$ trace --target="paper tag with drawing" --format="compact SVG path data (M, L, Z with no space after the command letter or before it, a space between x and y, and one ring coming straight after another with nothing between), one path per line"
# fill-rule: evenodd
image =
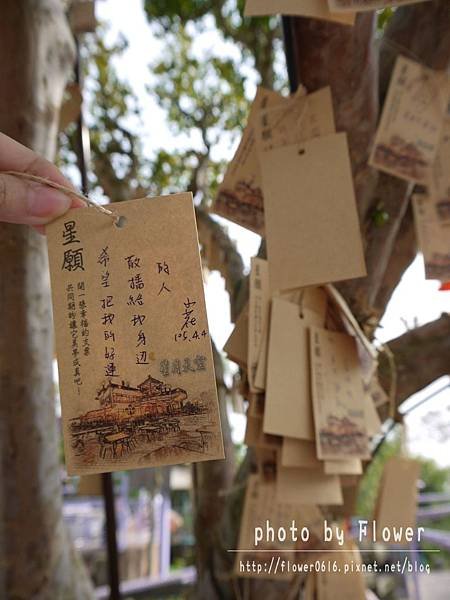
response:
M311 327L310 341L311 347L311 368L313 408L318 459L338 460L349 458L370 458L365 410L365 401L362 374L358 356L355 337L315 327Z
M409 4L413 4L427 0L328 0L329 9L335 13L344 12L358 12L379 10L390 7L398 7Z
M423 254L425 266L425 275L427 279L437 279L441 281L448 281L450 278L450 212L442 208L442 204L434 202L427 194L413 194L413 204L415 223L419 247Z
M110 217L93 208L72 210L49 225L47 231L67 470L71 474L83 474L223 458L223 450L211 346L206 313L197 235L191 194L177 194L172 196L134 200L114 205L113 212L125 219L124 227L118 227Z
M430 184L429 192L436 205L440 220L450 220L450 125L450 104L449 111L444 121L442 133L433 167L432 177Z
M366 272L359 221L356 206L346 133L318 137L300 144L276 148L260 154L260 160L263 183L264 209L270 284L272 291L283 290L364 276Z
M255 119L259 110L287 101L287 99L278 93L259 87L251 107L247 125L233 159L229 164L212 209L215 213L227 218L234 222L255 232L262 235L264 231L263 202L260 171L255 142Z
M282 14L283 15L301 16L332 21L348 25L354 25L355 14L350 14L334 13L330 11L326 0L247 0L244 14L247 16L261 16Z
M403 56L398 56L392 75L387 96L369 160L369 164L378 169L403 179L417 183L426 184L430 182L432 165L436 155L449 99L449 79L447 73L430 69Z

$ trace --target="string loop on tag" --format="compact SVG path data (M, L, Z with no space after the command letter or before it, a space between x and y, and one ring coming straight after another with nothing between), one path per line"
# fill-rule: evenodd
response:
M116 224L122 228L123 224L119 225L121 218L112 211L95 202L86 196L66 186L57 183L49 179L34 175L29 173L12 171L1 171L1 174L7 175L29 180L42 185L47 186L60 191L70 196L73 196L82 200L100 212L112 218Z

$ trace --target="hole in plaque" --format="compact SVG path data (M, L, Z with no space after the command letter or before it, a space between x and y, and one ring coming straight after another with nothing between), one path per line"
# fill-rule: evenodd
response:
M116 227L121 228L125 227L127 220L125 216L118 216L115 222Z
M298 154L299 155L304 155L305 153L305 149L301 148L303 149L299 149Z

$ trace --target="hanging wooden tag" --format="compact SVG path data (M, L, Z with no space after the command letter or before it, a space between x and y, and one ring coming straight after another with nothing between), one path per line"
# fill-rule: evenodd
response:
M81 476L78 484L77 491L78 496L103 496L103 487L102 478L100 474L93 474L91 475L87 475Z
M312 324L323 325L326 309L326 297L322 289L311 288L304 291L305 297L309 297L309 308L288 302L280 298L274 298L272 302L271 327L269 344L264 425L264 432L307 440L314 440L314 430L311 399L308 326Z
M429 191L430 195L435 203L440 218L446 220L450 220L450 171L449 167L450 163L450 104L443 126L442 133L433 167Z
M107 215L94 208L72 210L49 225L47 231L67 470L72 475L224 458L213 363L206 313L195 219L191 193L170 196L122 202L112 209L120 218L119 226Z
M358 12L379 10L390 7L399 7L404 5L417 3L423 0L328 0L329 9L335 13L346 12Z
M366 600L365 585L364 576L361 567L362 562L359 550L354 542L350 541L346 541L343 548L339 547L342 551L327 555L325 553L325 558L332 560L336 568L320 571L317 575L316 583L317 587L317 600L333 600L337 599L354 600ZM349 571L344 571L350 564L354 568Z
M303 142L315 138L335 133L335 126L331 91L328 86L306 96L302 87L285 102L258 112L255 119L255 133L257 149L259 154L272 149Z
M69 23L74 34L87 33L95 32L97 24L95 12L95 1L91 0L77 0L71 4L69 12Z
M217 197L213 206L214 212L228 219L261 235L264 233L263 201L262 195L260 170L255 142L255 119L259 110L283 102L287 102L286 98L272 91L259 87L251 108L247 125L243 133L242 138L231 163L229 164L222 183L219 188Z
M297 468L283 467L279 466L277 473L277 498L286 502L305 504L332 505L339 505L343 503L342 491L339 476L335 475L327 475L323 471L309 468Z
M359 222L356 207L346 134L340 133L313 139L303 144L277 148L261 154L260 158L263 186L269 274L269 278L272 291L289 289L364 276L366 274Z
M423 254L425 267L425 275L427 279L437 279L443 281L450 279L450 211L439 209L437 205L429 195L417 193L413 195L413 203L414 217L419 247Z
M416 183L426 184L430 182L432 165L436 155L449 99L449 78L445 71L435 71L403 56L398 56L393 72L388 92L369 161L370 165L397 177Z
M406 538L406 527L415 528L417 513L417 487L421 466L419 462L411 459L400 457L392 457L386 462L379 490L375 513L376 528L379 537L383 528L387 528L392 531L395 527L399 535L397 540L391 538L390 543L404 544L409 542Z
M269 518L276 528L283 527L288 528L297 515L295 507L284 502L276 501L276 487L274 481L264 481L257 475L250 475L248 479L239 532L238 549L241 551L236 553L236 557L234 570L235 574L241 577L252 577L274 579L290 579L293 574L284 571L267 568L267 553L257 550L272 550L276 562L278 555L284 559L293 558L294 554L286 551L294 549L294 543L286 540L282 542L261 540L255 545L255 528L263 526ZM254 561L256 565L262 565L259 573L254 570L247 571L242 566L247 561Z
M268 267L267 260L255 257L251 261L251 268L249 280L249 287L248 350L247 367L250 390L256 392L258 389L255 382L256 371L265 329L269 318L270 296L269 290Z
M324 473L328 475L338 474L339 475L362 475L362 463L360 459L356 458L352 458L350 459L336 460L332 460L324 461Z
M283 467L296 467L322 469L323 463L317 457L315 442L307 440L289 437L283 437L283 439L280 456L280 465Z
M366 423L363 379L354 337L311 326L310 342L311 346L311 362L313 409L318 459L337 460L352 458L370 458Z
M249 315L249 307L247 302L238 317L234 328L223 349L227 355L228 359L236 363L241 367L245 369L247 368L248 351L248 331L249 327L248 323Z
M355 18L354 14L331 13L326 0L303 0L300 2L297 0L247 0L245 7L245 16L260 16L281 14L286 15L301 16L337 22L346 25L353 25Z
M73 83L66 86L66 92L67 96L61 107L59 123L59 131L65 131L68 126L79 118L81 112L82 100L80 85Z

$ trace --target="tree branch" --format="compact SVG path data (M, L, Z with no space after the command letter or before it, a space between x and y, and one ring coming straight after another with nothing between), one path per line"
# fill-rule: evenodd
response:
M397 387L396 402L397 406L413 394L427 386L440 377L450 374L450 314L443 314L439 319L412 330L389 342L389 347L394 356L397 374ZM380 383L386 390L389 386L390 376L389 366L386 358L381 358L379 369Z
M409 205L401 223L395 243L381 282L377 296L374 302L374 309L379 315L383 312L389 301L403 274L412 262L417 254L417 242L415 232L413 214L411 205Z

